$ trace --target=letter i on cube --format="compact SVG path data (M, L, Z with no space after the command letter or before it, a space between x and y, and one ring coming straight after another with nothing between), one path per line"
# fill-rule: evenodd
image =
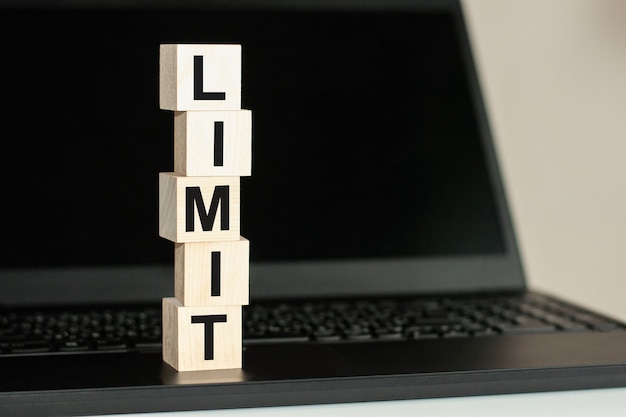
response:
M252 111L241 109L241 45L185 45L160 45L160 108L174 111L174 172L159 174L159 235L175 243L175 297L163 299L163 360L178 371L188 371L242 368L242 306L249 304L249 241L240 236L240 177L251 175Z

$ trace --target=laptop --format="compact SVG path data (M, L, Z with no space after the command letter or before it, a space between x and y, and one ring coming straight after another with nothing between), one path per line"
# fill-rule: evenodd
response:
M0 415L82 415L332 403L614 387L626 387L626 332L623 323L527 288L460 5L456 0L315 1L289 0L206 2L164 0L159 2L2 2L0 36L3 41L3 194L0 212L4 242L0 263ZM242 45L242 104L253 112L253 176L241 180L241 234L250 240L250 306L245 307L243 369L178 373L162 361L160 338L160 302L174 293L174 245L158 236L158 173L173 171L173 115L158 108L159 45L165 43L234 43Z

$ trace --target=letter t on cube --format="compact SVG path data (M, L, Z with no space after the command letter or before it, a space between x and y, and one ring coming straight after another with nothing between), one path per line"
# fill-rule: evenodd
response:
M163 360L179 371L189 371L223 369L242 368L242 306L183 306L176 298L164 298L162 304L164 321L163 328Z

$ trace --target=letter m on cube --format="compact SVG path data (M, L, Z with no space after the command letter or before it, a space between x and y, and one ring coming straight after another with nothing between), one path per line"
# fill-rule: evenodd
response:
M174 173L159 173L159 235L176 243L239 240L240 232L240 177L189 177L178 175Z

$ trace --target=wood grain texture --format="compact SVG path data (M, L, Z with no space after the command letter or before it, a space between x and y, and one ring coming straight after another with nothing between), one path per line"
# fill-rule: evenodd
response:
M160 46L160 109L171 110L237 110L241 108L241 45L164 44ZM196 99L194 92L194 59L197 55L203 57L202 66L202 91L208 93L225 93L225 99L221 100L209 99Z
M234 111L196 111L176 112L174 127L174 171L179 174L189 176L250 176L252 161L252 112L248 110L236 110ZM219 122L221 128L216 127Z
M163 360L178 371L191 371L242 368L242 306L184 306L174 298L164 298L162 303L163 309ZM193 323L194 318L201 321L203 317L219 317L225 320L213 323L208 326L201 322ZM207 326L212 337L211 358L207 359L206 338Z
M174 173L159 173L159 235L173 242L239 241L240 236L240 177L190 177L178 175ZM203 230L202 217L207 219L213 199L219 203L213 219L208 226L207 230ZM188 193L195 190L200 190L197 194L201 197L204 207L198 207L198 199L192 204L188 204ZM222 191L227 190L228 198L222 199L215 198L223 193L218 193L218 186ZM190 220L193 224L193 229L187 232L187 224ZM188 217L187 212L188 205L193 210L193 214ZM227 218L228 226L224 228L223 221ZM224 211L226 201L228 209Z
M246 374L243 369L239 368L215 370L188 372L177 372L176 370L169 367L164 367L161 372L160 376L166 385L188 385L211 384L218 384L244 382L246 379ZM169 417L175 417L174 415Z
M209 306L230 305L247 305L249 301L249 241L243 237L237 241L177 243L175 249L175 298L185 306L192 306L205 305Z

